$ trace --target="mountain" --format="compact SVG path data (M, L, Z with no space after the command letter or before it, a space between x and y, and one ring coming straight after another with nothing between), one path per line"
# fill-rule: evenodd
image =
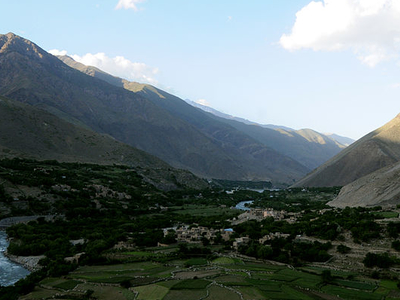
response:
M0 94L14 100L28 104L47 111L72 124L103 134L107 134L120 141L154 155L165 161L174 167L188 170L200 176L236 180L269 180L289 183L302 177L309 169L296 161L266 146L245 134L226 124L218 122L174 96L151 87L125 81L118 85L114 82L107 83L104 78L95 78L105 74L99 70L94 70L96 77L89 76L68 66L33 43L16 35L11 33L0 36Z
M328 160L345 148L345 145L338 141L339 139L348 142L347 138L334 135L330 136L319 133L311 129L306 129L296 130L283 126L269 124L263 125L226 114L220 112L212 108L190 101L191 105L210 113L215 116L223 119L222 122L226 122L240 131L254 138L265 145L274 149L298 161L310 169L314 169Z
M278 125L268 124L259 124L255 122L253 122L243 118L237 117L227 114L224 113L212 108L213 107L206 106L190 100L184 100L188 103L193 106L201 109L214 115L225 119L232 120L244 123L248 125L252 125L259 126L266 128L275 129L282 129L291 131L295 130L288 127Z
M303 129L297 130L284 126L268 124L264 125L253 122L222 113L214 109L192 101L187 101L192 105L221 118L226 119L228 123L237 129L253 137L265 145L274 149L298 161L309 168L314 169L331 158L353 142L354 140L334 134L323 134L310 129ZM244 124L249 126L242 126Z
M325 135L341 144L347 147L348 146L355 142L355 140L354 139L342 136L332 133L325 133Z
M324 164L316 169L300 181L294 184L294 186L344 186L358 179L382 168L393 164L400 161L400 115L397 115L395 118L383 126L368 134L359 140L355 142Z
M74 125L59 118L54 115L26 104L0 97L0 152L1 158L11 158L15 157L45 160L56 160L64 162L81 162L99 164L123 164L131 167L148 182L163 190L175 189L182 186L193 188L205 188L208 184L187 171L173 169L164 162L153 156L122 143L105 134L99 134L87 129Z
M342 150L344 146L336 142L328 137L314 131L307 129L296 131L287 127L271 125L261 125L244 119L233 117L202 105L190 102L190 106L185 102L178 98L154 87L150 85L132 82L109 75L94 67L86 66L75 61L71 58L67 56L60 56L59 58L68 65L79 70L84 73L106 81L117 86L122 86L126 89L146 97L158 106L166 110L173 115L189 123L206 135L223 141L224 145L230 142L226 139L235 137L235 144L239 140L246 141L249 137L262 144L299 162L311 170L322 164ZM201 111L192 107L201 108Z
M279 129L271 129L253 125L249 125L239 122L231 120L223 120L228 124L248 135L265 145L296 160L311 170L324 163L345 148L344 146L321 134L310 129L304 129L295 131L291 131L278 128Z
M400 163L397 163L378 170L350 183L342 188L338 196L327 204L334 207L344 208L347 206L352 207L363 206L361 207L376 206L391 206L400 204L400 184L399 180L400 176Z

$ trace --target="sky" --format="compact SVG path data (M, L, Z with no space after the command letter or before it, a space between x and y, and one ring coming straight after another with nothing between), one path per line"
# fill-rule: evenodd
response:
M333 133L357 139L388 122L400 112L400 0L250 0L79 0L60 1L48 0L0 0L0 34L12 32L30 40L52 54L66 54L85 64L96 66L116 76L154 85L180 97L208 105L222 112L263 124L282 125L296 129L309 128L325 133Z

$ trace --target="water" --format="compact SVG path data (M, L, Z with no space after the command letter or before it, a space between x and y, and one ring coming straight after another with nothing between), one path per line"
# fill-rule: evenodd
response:
M0 286L7 286L12 285L20 279L25 277L30 274L30 272L18 264L14 263L4 256L4 252L8 246L7 236L5 231L0 231Z
M249 201L242 201L238 203L235 207L236 209L245 210L249 210L251 209L245 206L246 204L250 204L254 202L255 201L251 200Z

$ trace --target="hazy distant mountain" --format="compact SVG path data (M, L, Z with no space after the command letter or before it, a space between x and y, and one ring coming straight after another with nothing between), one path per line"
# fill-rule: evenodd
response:
M122 81L123 90L116 81L99 70L94 70L96 79L68 66L33 43L13 34L0 35L0 95L44 109L73 124L91 129L99 133L106 133L118 140L157 156L175 167L184 168L202 176L238 180L272 180L276 182L292 182L305 174L309 170L296 161L268 147L228 125L216 121L176 97L150 86ZM113 85L106 82L112 80Z
M187 99L186 102L187 102L193 106L199 108L216 116L230 120L241 122L245 124L250 125L260 126L265 128L276 129L282 129L290 131L294 130L294 129L284 126L269 124L261 124L254 122L248 120L243 118L237 117L227 114L224 113L212 108Z
M67 122L47 112L19 102L0 97L0 156L9 158L16 157L44 160L48 159L66 162L82 162L100 164L122 164L133 167L145 179L161 189L177 188L177 185L195 188L204 188L208 184L186 171L173 169L163 161L153 156L122 143L105 134L99 134Z
M347 137L342 136L332 133L325 133L325 135L336 141L345 146L348 146L355 142L355 140Z
M287 127L269 124L270 125L262 125L243 119L234 117L220 112L214 109L192 102L193 105L213 114L215 116L222 118L220 121L227 123L244 133L254 138L265 145L274 149L298 161L310 169L314 169L328 160L341 151L345 146L330 137L309 129L295 130Z
M337 155L295 184L294 186L343 186L384 167L388 166L400 161L400 114L392 120L378 129L368 134L345 149Z

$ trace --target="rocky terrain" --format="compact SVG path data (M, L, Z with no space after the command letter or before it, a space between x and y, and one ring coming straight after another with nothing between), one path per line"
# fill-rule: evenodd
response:
M392 165L400 160L400 115L397 115L395 118L383 126L368 134L348 147L324 164L319 167L302 179L294 184L294 186L344 186L360 178L384 167Z
M400 204L400 185L399 181L400 175L400 163L396 163L396 164L380 169L357 180L343 187L340 192L337 198L327 204L336 207L344 208L347 206L352 207L363 206L361 207L376 206L388 206Z

